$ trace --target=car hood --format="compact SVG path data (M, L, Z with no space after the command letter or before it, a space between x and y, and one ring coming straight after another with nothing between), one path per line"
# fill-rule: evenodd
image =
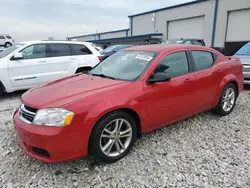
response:
M112 89L114 89L128 83L129 82L109 79L98 77L82 74L78 74L80 75L76 75L58 80L53 82L48 83L30 90L23 94L22 99L21 99L24 104L30 107L37 108L43 108L62 107L62 106L84 98Z
M250 65L250 55L235 55L235 57L239 57L241 61L242 64L245 65Z

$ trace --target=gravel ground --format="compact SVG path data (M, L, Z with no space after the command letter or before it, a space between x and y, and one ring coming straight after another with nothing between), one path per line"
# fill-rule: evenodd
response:
M113 164L98 164L91 159L84 159L58 164L45 164L29 157L25 155L16 142L15 133L13 129L12 118L13 109L18 105L21 93L16 93L0 98L0 187L80 187L86 188L91 187L108 187L112 188L119 187L160 187L236 187L241 188L250 187L250 87L242 93L232 114L226 117L218 117L209 112L204 113L156 131L152 133L144 135L138 140L133 149L127 157Z

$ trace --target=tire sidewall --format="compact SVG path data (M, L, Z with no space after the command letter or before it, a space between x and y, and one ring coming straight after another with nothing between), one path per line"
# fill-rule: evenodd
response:
M126 156L131 149L137 137L136 138L137 133L135 120L127 113L122 111L117 111L106 115L97 122L92 132L90 142L89 149L90 147L90 153L99 160L104 161L102 162L112 163L117 161L121 159ZM100 138L102 133L104 129L109 123L115 119L119 119L120 118L127 120L130 124L132 129L132 138L129 146L121 155L114 157L110 157L104 154L101 149L100 146Z
M227 115L231 113L233 111L236 104L236 102L238 97L237 90L235 85L231 83L229 83L229 84L225 86L221 94L218 104L216 108L220 111L221 115ZM233 105L230 111L225 111L223 108L223 95L224 97L225 92L228 88L232 88L234 90L235 96L235 100Z

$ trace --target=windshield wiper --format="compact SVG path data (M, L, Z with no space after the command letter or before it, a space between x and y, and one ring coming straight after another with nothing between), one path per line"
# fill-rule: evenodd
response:
M99 76L105 78L107 78L115 80L115 78L107 75L101 74L96 74L92 73L94 74L90 73L91 75L95 76Z

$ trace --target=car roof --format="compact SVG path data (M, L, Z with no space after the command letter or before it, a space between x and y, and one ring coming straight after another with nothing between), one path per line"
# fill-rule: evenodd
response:
M87 45L85 44L91 45L91 43L89 42L80 42L76 41L60 40L35 40L31 41L24 41L19 43L25 44L29 44L44 43L55 43L59 44L57 43L70 44L82 44Z
M208 50L208 48L206 47L201 46L197 45L193 45L179 44L158 44L154 45L144 45L136 46L125 49L127 51L145 51L154 52L169 51L177 49L181 50L192 49Z

